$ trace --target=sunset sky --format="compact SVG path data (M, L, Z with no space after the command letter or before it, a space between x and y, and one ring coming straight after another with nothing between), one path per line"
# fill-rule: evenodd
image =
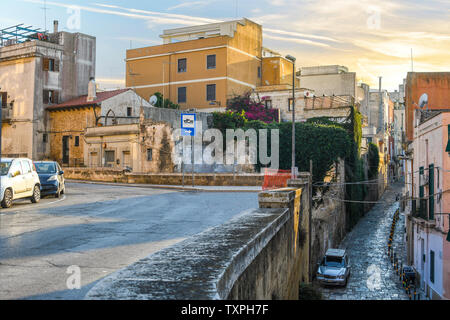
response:
M33 26L52 30L53 20L59 20L60 30L90 34L97 38L97 64L96 77L102 88L116 88L124 85L126 49L161 44L162 40L159 36L164 29L230 20L245 17L263 25L264 37L264 46L281 53L294 55L297 59L299 67L307 66L337 64L346 66L357 73L358 79L376 88L378 87L378 76L383 76L383 89L395 90L412 67L411 54L412 49L414 71L450 71L450 0L407 1L330 0L261 0L257 1L229 0L197 0L183 1L177 0L155 1L129 0L92 1L58 0L48 1L34 0L0 0L0 28L22 23ZM74 6L78 6L80 13L78 25Z

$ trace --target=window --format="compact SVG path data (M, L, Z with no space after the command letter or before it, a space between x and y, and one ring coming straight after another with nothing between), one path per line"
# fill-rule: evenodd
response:
M435 281L435 252L432 250L430 250L430 280L433 284Z
M22 172L21 162L19 161L15 161L11 167L10 169L10 173L15 174L17 171L19 175L21 175L23 171Z
M113 151L105 151L105 165L107 166L111 166L111 164L115 162L115 152Z
M207 85L207 101L212 101L216 100L216 85L214 84L210 84L212 85Z
M186 93L186 87L179 87L178 90L178 103L186 103L186 98L187 100Z
M49 90L44 90L43 93L43 103L46 104L57 104L58 102L58 93L57 91Z
M181 59L178 59L178 71L179 73L186 72L187 70L187 59L185 58Z
M258 71L257 75L258 73L258 78L261 78L261 68L262 67L258 66Z
M7 92L0 92L0 106L3 107L7 107Z
M23 162L22 160L22 164L23 172L24 174L31 173L32 171L31 167L29 163L29 162L24 160Z
M216 67L216 55L208 55L207 58L207 69L215 69Z
M266 109L272 109L272 100L266 100L264 101Z
M79 141L79 136L75 136L75 147L79 147L80 144L79 143L80 139Z
M57 60L49 58L44 58L43 61L43 71L50 71L59 72L59 63Z
M293 100L294 99L290 98L288 100L288 111L292 111L293 109Z
M127 107L127 117L131 117L132 115L132 107Z
M43 135L43 143L47 143L48 141L48 135L49 134L45 133Z
M152 161L152 149L147 149L147 161Z

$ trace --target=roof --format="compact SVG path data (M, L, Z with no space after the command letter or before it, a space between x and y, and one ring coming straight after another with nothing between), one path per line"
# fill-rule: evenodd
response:
M106 100L125 92L132 89L125 89L113 90L111 91L97 92L97 96L95 100L91 101L87 101L87 95L84 95L65 102L57 105L52 105L47 107L46 110L51 111L55 110L59 110L69 108L97 105Z
M326 253L326 256L332 256L343 257L345 253L345 250L341 249L328 249Z

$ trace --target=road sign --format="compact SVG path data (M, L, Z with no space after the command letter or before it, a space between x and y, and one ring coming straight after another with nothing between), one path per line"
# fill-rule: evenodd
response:
M196 114L181 114L181 135L184 136L195 136L196 134Z

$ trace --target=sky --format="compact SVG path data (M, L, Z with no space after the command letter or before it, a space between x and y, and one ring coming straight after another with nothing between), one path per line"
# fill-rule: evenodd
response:
M396 90L410 70L426 72L450 71L450 0L376 0L208 0L171 0L159 1L137 0L96 0L92 1L58 0L0 0L0 29L20 23L53 30L53 20L58 20L61 31L79 32L95 36L97 40L97 60L96 79L102 89L123 88L125 81L125 57L127 49L162 44L161 33L166 29L239 19L244 17L263 25L263 45L284 55L295 55L299 67L322 65L345 65L352 72L356 72L359 81L367 83L374 89L378 89L378 77L383 77L383 89Z

